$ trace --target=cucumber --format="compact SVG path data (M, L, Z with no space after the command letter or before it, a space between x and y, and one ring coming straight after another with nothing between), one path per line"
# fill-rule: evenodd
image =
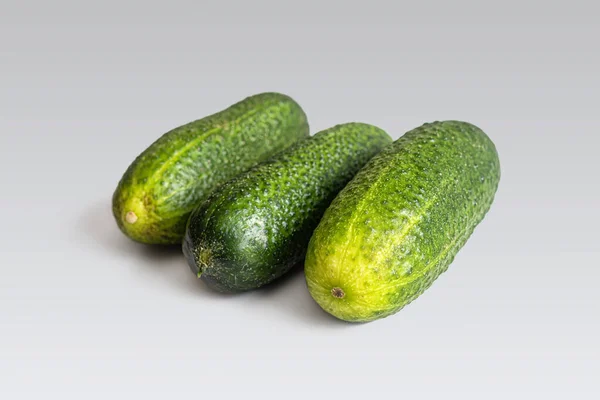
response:
M211 287L222 292L239 292L257 288L277 278L303 260L309 239L323 213L333 198L365 163L385 146L392 142L391 138L379 128L362 123L347 123L321 132L234 179L214 192L190 217L183 245L183 251L193 272Z
M422 294L449 265L491 206L500 178L500 166L495 146L482 130L466 122L446 121L426 124L407 133L372 159L338 195L327 210L311 238L305 261L305 275L308 288L315 301L327 312L342 320L351 321L370 321L391 315Z
M123 176L113 196L113 214L121 231L135 241L150 244L180 244L185 231L185 225L191 211L218 186L290 146L297 141L308 137L308 125L306 115L297 103L285 95L274 93L263 93L248 98L218 113L174 129L163 135L135 159Z

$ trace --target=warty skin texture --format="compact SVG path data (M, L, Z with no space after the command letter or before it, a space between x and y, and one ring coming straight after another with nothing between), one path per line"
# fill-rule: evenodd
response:
M299 142L287 151L239 176L213 193L190 217L183 248L192 271L214 289L227 292L238 292L257 288L277 278L303 260L310 237L324 211L334 197L366 162L392 141L384 131L371 125L356 123L348 123L325 130L306 140Z
M305 262L305 275L310 294L324 310L338 318L348 321L365 322L385 317L395 313L423 293L449 265L491 206L500 178L500 165L495 146L483 131L467 122L445 121L426 124L407 133L372 159L338 195L327 210L311 238Z
M247 98L218 113L182 126L166 133L137 157L124 174L113 196L113 213L120 229L131 239L148 244L180 244L185 230L185 224L192 210L215 189L225 182L308 136L308 121L300 106L287 96L275 93L264 93Z

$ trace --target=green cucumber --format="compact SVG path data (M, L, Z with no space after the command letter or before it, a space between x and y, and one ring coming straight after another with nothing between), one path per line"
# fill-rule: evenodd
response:
M365 163L393 140L382 130L370 125L358 123L347 123L321 132L234 179L214 192L190 217L183 245L183 251L193 272L211 287L223 292L238 292L257 288L277 278L302 261L310 238L323 213L333 198Z
M370 321L391 315L422 294L449 265L491 206L500 178L500 164L494 144L482 130L466 122L445 121L426 124L407 133L372 159L338 195L327 210L311 238L305 262L305 275L309 291L314 299L324 310L340 319L348 321Z
M285 95L274 93L264 93L247 98L220 112L169 131L156 141L135 159L123 176L113 196L113 213L121 231L133 240L150 244L180 244L185 231L185 225L191 211L218 186L308 136L308 125L306 115L297 103Z

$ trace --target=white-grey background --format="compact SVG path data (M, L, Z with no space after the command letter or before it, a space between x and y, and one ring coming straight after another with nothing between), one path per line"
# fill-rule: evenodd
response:
M6 399L34 398L81 399L132 398L319 398L596 399L599 394L600 278L599 97L600 85L599 8L591 1L404 2L296 1L147 2L18 1L0 1L0 397ZM267 90L292 95L307 111L313 133L340 122L361 121L379 125L396 137L428 120L463 119L481 126L496 143L502 162L502 182L490 213L446 273L425 294L394 317L363 325L343 324L323 313L308 295L301 271L266 289L239 296L218 296L196 281L178 251L153 250L129 241L117 229L110 211L110 197L124 169L152 140L171 128L222 109L246 96Z

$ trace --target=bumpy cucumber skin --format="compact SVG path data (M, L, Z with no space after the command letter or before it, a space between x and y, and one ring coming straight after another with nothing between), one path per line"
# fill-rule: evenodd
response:
M185 225L191 211L218 186L275 154L288 148L294 143L307 137L309 129L306 115L297 103L287 96L276 93L263 93L245 99L218 113L182 126L166 133L137 157L124 174L113 196L113 213L119 227L127 236L136 241L149 244L180 244L185 231ZM136 215L132 224L132 216L128 212Z
M302 261L310 238L323 213L334 197L366 162L392 141L385 131L371 125L349 122L318 133L309 139L299 142L287 151L239 176L216 191L190 217L183 245L183 251L193 272L215 290L226 292L237 292L255 289L277 278Z
M394 314L425 291L448 266L490 208L500 180L500 164L495 146L483 131L467 122L445 121L426 124L407 133L372 159L338 195L327 210L311 238L305 262L305 274L308 287L313 298L324 310L338 318L347 321L366 322Z

